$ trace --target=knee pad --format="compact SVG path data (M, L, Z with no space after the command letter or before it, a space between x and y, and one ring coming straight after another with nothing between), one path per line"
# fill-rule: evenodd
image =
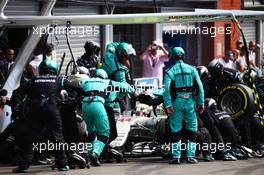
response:
M97 136L97 140L98 140L104 143L105 144L107 144L109 137L101 135L99 135Z
M169 140L172 140L170 141L174 143L180 141L181 139L181 131L179 131L175 133L171 133L171 139Z
M186 135L188 140L194 142L196 142L197 134L197 132L189 131L191 130L186 130Z
M93 132L88 134L87 141L87 142L91 142L95 140L96 136L96 132L95 131Z

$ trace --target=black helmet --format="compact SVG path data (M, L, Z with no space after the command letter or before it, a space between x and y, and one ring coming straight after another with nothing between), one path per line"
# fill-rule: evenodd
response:
M196 68L200 77L201 81L203 82L207 80L210 76L210 74L208 70L205 66L197 66Z
M216 77L218 78L222 75L223 67L223 66L218 60L214 59L214 60L210 62L208 66L208 70L210 73L212 77Z
M100 51L100 45L98 43L91 41L87 41L84 46L85 52L91 54L89 55L94 55L98 56Z
M54 61L47 59L45 60L44 60L40 63L39 68L39 74L42 75L50 74L51 75L57 75L58 73L58 66L55 61Z

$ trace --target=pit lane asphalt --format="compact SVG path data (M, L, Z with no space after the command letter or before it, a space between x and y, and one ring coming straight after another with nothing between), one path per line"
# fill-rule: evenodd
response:
M192 165L184 163L180 165L171 165L167 164L168 160L163 160L160 158L151 158L138 158L128 159L128 163L118 163L104 164L100 167L92 167L89 169L78 169L72 170L65 172L59 172L56 170L51 170L50 166L32 166L30 169L29 174L42 175L47 175L51 174L58 175L107 175L264 175L264 159L258 159L254 158L247 160L242 160L231 162L218 161L210 162L200 162L196 165ZM0 166L0 175L5 175L12 174L11 171L12 167Z

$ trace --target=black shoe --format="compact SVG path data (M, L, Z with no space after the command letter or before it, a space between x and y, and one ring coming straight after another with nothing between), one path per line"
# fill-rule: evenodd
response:
M31 164L32 163L34 165L48 165L52 164L52 160L47 158L40 158L32 160Z
M227 154L224 154L222 160L225 161L235 161L238 159L229 153L225 153Z
M61 171L69 171L69 166L65 166L61 167L58 167L58 170Z
M17 168L12 169L12 172L15 173L28 173L28 168L17 167Z
M80 155L76 153L74 153L74 155L73 153L69 159L68 164L72 170L71 166L72 167L75 167L76 165L80 168L82 169L86 167L86 159L84 158Z
M51 166L52 170L58 169L56 170L61 171L69 171L70 170L69 166L65 165L66 166L59 166L56 164L54 164Z
M170 159L169 164L180 164L181 162L180 158L175 158L171 160Z
M90 157L90 164L93 166L100 166L100 162L98 157L96 153L92 153L89 157Z
M213 156L211 154L209 155L205 155L203 156L203 160L206 162L210 162L215 160Z
M187 163L193 164L197 164L198 163L197 159L190 157L188 158L187 159Z

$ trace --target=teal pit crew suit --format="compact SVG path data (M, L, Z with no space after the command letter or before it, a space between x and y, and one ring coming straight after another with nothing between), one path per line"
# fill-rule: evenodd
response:
M169 121L170 128L172 135L171 142L172 140L172 151L173 159L170 163L174 164L179 164L181 156L181 138L182 122L183 116L186 121L186 129L188 132L187 139L188 137L187 146L187 162L192 163L198 163L195 158L196 144L195 142L196 138L196 134L198 127L197 121L196 106L196 102L194 98L194 90L196 86L198 90L198 97L197 101L199 110L202 110L204 105L204 90L199 76L197 70L193 67L187 64L182 61L184 54L184 50L179 47L175 47L170 51L169 56L172 61L174 61L174 65L167 69L165 72L164 82L165 90L163 95L164 105L166 109L170 108L173 109L170 116ZM175 96L174 99L171 97Z
M98 158L102 152L104 147L108 140L110 132L109 124L107 114L104 105L107 94L111 92L116 91L133 94L134 90L129 84L125 83L121 83L109 80L106 79L107 75L105 71L101 69L97 69L94 78L84 79L79 82L84 92L84 97L82 107L83 117L87 125L87 128L91 142L93 147L91 155L91 164L96 166L100 165ZM97 134L97 139L96 137Z
M113 42L107 45L104 57L103 62L102 68L106 71L110 79L119 82L124 82L131 83L132 81L130 74L129 68L131 67L131 58L135 57L136 53L135 54L135 50L132 46L132 45L124 42L118 43L120 42ZM126 106L125 99L126 93L121 93L113 92L109 94L105 100L105 105L108 116L109 117L110 131L109 143L114 140L117 136L117 130L115 120L115 114L121 113L126 110Z
M113 42L109 44L108 43L105 53L102 67L107 73L110 79L119 82L124 82L131 83L131 79L130 75L129 70L130 65L129 65L125 65L126 61L124 60L128 60L131 65L131 59L136 56L136 54L135 49L131 46L133 45L124 42L118 43L120 42ZM122 93L112 93L106 100L106 105L122 112L125 110L125 103L123 100L126 94ZM116 99L118 99L118 103L117 104Z
M131 44L130 44L123 42L119 43L117 42L113 42L109 44L108 43L104 57L103 62L102 68L105 70L108 75L110 79L120 82L129 82L129 71L128 67L124 65L123 60L124 56L128 58L136 55L135 51Z

